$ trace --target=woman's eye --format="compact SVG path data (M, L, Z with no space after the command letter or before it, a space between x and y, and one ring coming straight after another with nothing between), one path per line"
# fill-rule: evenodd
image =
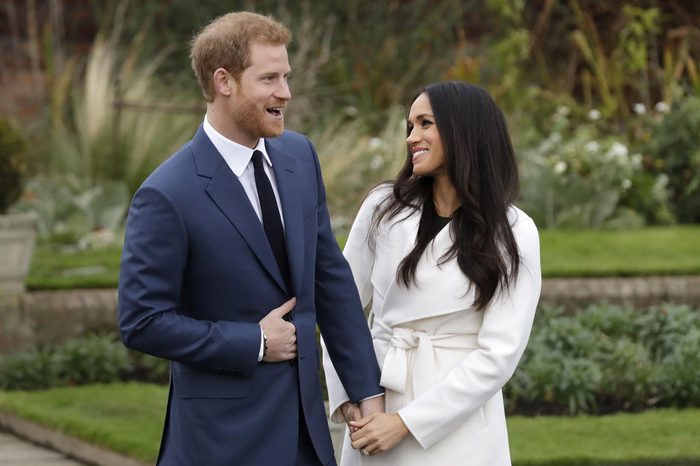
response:
M426 127L431 125L432 123L432 121L428 120L423 120L421 123L423 127Z

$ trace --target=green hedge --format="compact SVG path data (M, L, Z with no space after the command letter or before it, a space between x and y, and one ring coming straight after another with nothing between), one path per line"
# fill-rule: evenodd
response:
M506 406L510 413L529 414L597 414L621 411L637 411L655 407L675 407L700 406L700 310L688 306L668 304L644 310L599 304L584 309L572 315L566 315L559 308L545 307L538 311L529 345L517 370L505 389ZM165 383L168 379L168 361L126 350L115 335L93 336L9 356L0 362L0 388L30 390L60 386L131 380Z
M567 414L633 411L662 406L700 406L700 310L681 305L664 305L644 310L599 304L591 306L572 315L566 315L557 308L540 308L528 347L518 368L505 390L508 410L512 412L533 414L538 413Z
M99 383L107 383L123 380L137 380L149 382L167 382L169 366L167 361L132 351L126 349L114 334L106 335L90 335L83 338L71 340L61 344L36 348L8 356L0 361L0 388L12 390L31 390L44 389L70 385L81 385Z

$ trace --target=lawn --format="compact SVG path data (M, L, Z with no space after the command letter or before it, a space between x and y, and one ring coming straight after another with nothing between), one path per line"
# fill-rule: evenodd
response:
M167 400L167 387L149 384L127 383L104 385L92 385L76 387L66 387L30 392L12 392L0 391L0 409L89 442L150 463L154 463L157 455Z
M621 414L598 417L512 417L508 419L513 465L518 466L595 465L683 465L700 464L700 409L675 410L666 409L635 414ZM167 387L132 383L121 383L56 389L32 392L0 392L0 409L16 414L88 441L147 462L153 462L157 454L167 396Z
M121 247L112 247L95 250L84 250L58 249L44 244L37 247L34 253L30 271L26 284L29 289L109 288L116 287L121 256Z
M700 273L700 226L679 226L675 227L657 227L626 231L572 231L550 230L540 232L541 242L541 256L543 275L547 277L663 275L696 274Z
M627 231L574 231L550 230L540 232L543 276L548 277L671 275L700 274L700 226L680 226L676 227L658 227ZM93 251L61 251L44 245L36 249L27 283L28 289L97 288L116 287L120 257L120 248L116 247ZM344 244L344 238L339 238L340 242Z
M602 416L552 417L527 418L519 416L508 418L509 434L514 466L595 465L700 465L700 409L675 410L665 409L632 414L625 413Z

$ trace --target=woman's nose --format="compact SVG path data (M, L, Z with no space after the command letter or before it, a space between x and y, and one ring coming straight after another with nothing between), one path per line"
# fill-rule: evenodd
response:
M416 128L412 128L409 133L406 139L406 141L410 146L410 144L418 142L420 139L418 135L417 134Z

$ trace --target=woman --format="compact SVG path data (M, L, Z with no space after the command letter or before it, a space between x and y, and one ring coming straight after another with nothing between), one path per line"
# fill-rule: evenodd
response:
M445 82L426 86L413 101L408 117L407 159L395 182L378 187L367 196L353 224L344 253L350 264L363 304L370 307L374 347L382 372L386 412L361 419L356 405L350 403L328 357L323 356L333 420L348 422L352 435L345 437L341 465L510 465L510 457L501 389L514 372L529 337L541 286L538 232L532 220L512 204L518 189L517 164L502 112L482 88L462 82Z

